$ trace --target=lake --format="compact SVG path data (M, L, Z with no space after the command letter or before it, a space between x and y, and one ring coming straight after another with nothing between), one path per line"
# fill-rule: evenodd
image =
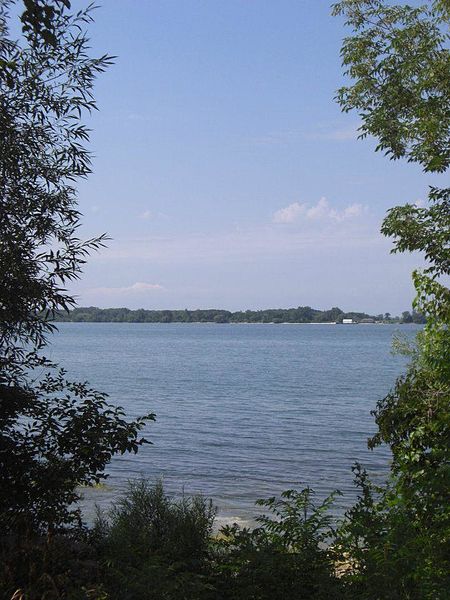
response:
M376 430L370 413L379 399L385 396L404 367L405 358L391 355L392 335L399 331L411 338L420 326L364 325L154 324L96 323L61 323L46 354L67 368L70 377L89 382L95 388L108 393L112 402L123 406L131 417L154 411L158 418L144 433L154 444L142 448L138 454L115 458L109 468L110 477L105 488L89 491L83 507L89 519L94 501L106 506L125 487L128 480L142 475L151 479L163 478L168 491L175 494L200 492L213 499L219 509L218 522L247 522L258 512L253 505L256 499L277 494L286 489L310 486L322 497L338 487L344 494L337 504L341 512L355 497L351 465L358 460L378 479L386 472L389 458L387 449L367 450L367 438Z

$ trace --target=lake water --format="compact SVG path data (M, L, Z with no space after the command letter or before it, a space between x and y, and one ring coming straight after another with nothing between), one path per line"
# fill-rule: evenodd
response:
M389 458L386 449L367 450L367 438L375 429L370 411L389 390L404 367L405 359L390 354L392 335L399 330L410 337L418 330L418 326L360 325L266 325L61 323L47 354L66 367L70 377L89 381L93 387L109 394L112 402L122 405L131 417L154 411L158 419L144 433L154 444L143 448L138 454L115 458L109 468L110 477L106 488L88 493L84 509L89 517L94 501L104 506L123 489L128 480L141 475L154 479L162 476L169 493L201 493L212 498L219 509L219 523L235 520L249 521L258 512L253 505L256 499L273 495L290 488L313 487L321 498L337 487L344 493L337 506L342 510L354 499L351 465L359 460L378 478L385 473Z

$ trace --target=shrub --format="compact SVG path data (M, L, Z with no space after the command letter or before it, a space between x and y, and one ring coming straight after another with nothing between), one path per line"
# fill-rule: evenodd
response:
M191 498L172 499L165 493L161 482L151 485L145 478L129 484L127 494L106 514L99 513L93 532L94 539L100 553L103 570L105 587L111 600L140 599L144 600L194 598L208 598L212 590L208 580L208 551L215 513L212 503L199 496Z
M241 528L235 525L221 529L222 538L216 542L217 578L216 587L221 590L220 598L227 600L284 600L288 598L303 600L337 599L343 597L343 589L336 571L336 556L330 544L335 534L332 525L332 518L328 512L334 497L334 493L318 506L314 501L314 493L309 487L299 492L294 490L285 491L279 499L273 497L266 500L259 500L257 504L267 509L272 515L264 514L256 518L260 526L253 529Z

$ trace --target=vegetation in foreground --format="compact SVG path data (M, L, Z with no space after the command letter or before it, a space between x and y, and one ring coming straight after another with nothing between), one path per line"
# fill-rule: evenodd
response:
M218 535L213 535L214 507L201 497L172 499L165 494L161 483L151 484L142 480L130 484L128 492L107 514L100 513L92 530L77 531L34 543L34 553L24 547L19 567L17 545L13 554L3 554L2 597L10 599L18 588L25 599L58 598L110 600L208 599L227 600L250 599L284 600L288 598L311 599L347 598L350 589L345 578L345 568L340 572L341 551L335 546L337 539L328 510L334 497L315 505L313 490L286 491L280 499L272 498L258 502L266 513L256 518L260 522L256 528L241 528L236 525L224 527Z
M173 499L166 494L161 483L151 484L144 480L130 483L128 492L106 513L100 513L92 529L76 529L48 538L2 540L0 592L2 598L97 600L177 600L181 598L192 600L322 600L448 599L450 561L445 532L442 528L442 512L435 527L430 533L408 504L398 503L392 488L374 489L365 472L358 465L354 471L361 494L357 503L338 524L331 515L334 494L318 504L311 489L285 491L281 497L257 501L264 513L256 517L257 527L243 528L235 524L222 528L218 534L213 533L215 510L211 502L199 497Z
M193 599L260 600L270 599L447 600L450 583L449 437L450 427L450 293L442 278L450 274L450 189L430 188L427 208L409 204L392 208L381 229L394 239L394 251L424 251L429 266L413 275L417 293L413 308L427 317L408 369L373 412L379 429L369 445L388 444L393 456L388 484L376 488L362 467L355 465L355 481L361 496L342 522L333 526L328 511L332 498L316 506L312 490L286 491L282 498L259 501L265 512L254 529L228 527L219 538L211 536L214 513L211 504L199 498L171 500L160 486L138 481L108 515L100 515L93 530L83 529L76 503L78 483L92 484L103 478L105 466L114 454L137 450L143 441L138 435L145 419L127 423L122 412L107 404L105 396L80 383L69 382L41 355L54 313L74 305L64 288L65 282L77 277L89 250L103 244L102 238L82 243L76 236L79 219L73 182L90 172L89 153L81 146L89 132L79 121L82 111L96 108L91 93L94 77L108 65L109 58L90 59L83 27L90 19L90 9L71 15L69 0L26 0L21 18L24 35L23 46L8 38L9 0L0 3L1 154L0 268L0 591L4 599ZM394 159L405 158L422 166L425 172L446 172L450 164L449 0L436 0L419 8L377 0L341 0L333 12L344 15L355 34L344 41L342 57L352 84L339 90L338 99L344 110L357 110L362 122L360 133L377 137L380 149ZM36 380L36 369L50 372Z

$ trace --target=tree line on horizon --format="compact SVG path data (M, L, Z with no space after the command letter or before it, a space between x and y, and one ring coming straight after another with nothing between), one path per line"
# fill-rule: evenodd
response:
M416 311L403 311L402 316L392 316L388 313L373 315L362 312L345 312L337 306L327 310L314 309L308 306L298 308L231 311L221 309L169 310L157 310L118 308L77 307L70 311L57 313L54 321L63 322L117 322L140 323L217 323L221 324L236 323L342 323L344 319L351 319L355 322L362 322L366 320L384 323L409 323L424 324L426 320L422 314Z

